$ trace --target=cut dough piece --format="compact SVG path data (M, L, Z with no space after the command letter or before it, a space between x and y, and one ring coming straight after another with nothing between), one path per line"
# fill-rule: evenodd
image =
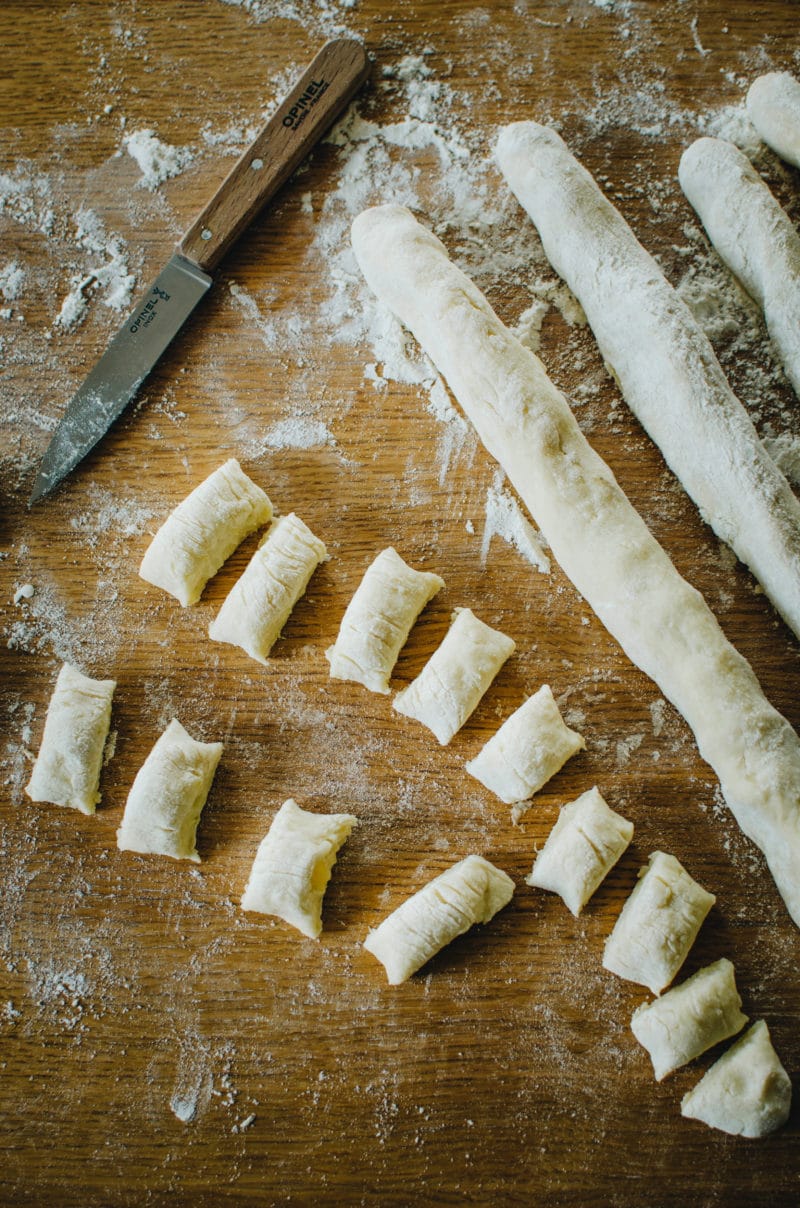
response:
M795 390L800 396L800 237L789 218L744 154L730 142L711 138L700 138L685 151L680 161L679 177L684 193L698 214L712 243L723 260L749 293L763 308L767 327Z
M441 745L446 745L469 718L504 663L515 650L515 641L484 623L468 608L455 609L451 626L441 643L416 679L395 697L393 708L401 714L419 721L433 732Z
M526 883L559 894L573 915L578 916L586 903L631 842L634 831L633 823L611 809L594 786L575 800L565 805L536 860Z
M60 670L48 707L43 736L30 780L24 792L35 802L47 802L75 808L88 815L93 814L100 799L99 782L105 744L110 725L112 697L117 683L112 680L93 680L66 662Z
M273 506L265 492L250 480L235 459L229 459L198 486L176 507L156 533L144 556L139 571L142 578L170 593L184 606L196 603L209 579L213 577L246 536L271 519Z
M715 1045L739 1032L748 1020L741 1010L741 999L736 988L734 965L725 958L701 969L686 981L651 1003L640 1006L632 1016L631 1027L637 1040L648 1052L652 1061L656 1080L660 1081L670 1073L691 1061Z
M322 901L338 852L358 820L351 814L321 815L301 809L293 799L288 799L280 808L259 847L241 903L243 909L278 916L310 938L317 938L322 930Z
M618 382L625 399L711 527L752 571L795 634L800 638L800 502L760 440L751 419L729 385L703 330L619 213L553 130L528 121L505 127L497 144L497 158L510 186L538 228L547 257L581 302L603 356Z
M671 982L685 960L704 920L716 898L693 879L674 856L657 851L650 856L648 865L640 870L638 882L628 899L605 945L603 966L620 977L646 986L657 995Z
M750 119L761 137L779 156L796 167L800 167L800 82L788 72L771 72L757 78L749 88L746 99L746 106Z
M326 547L294 512L276 521L260 544L245 570L224 601L216 618L209 627L209 636L214 640L238 646L258 662L266 664L268 655L297 602L303 594L315 569L327 556Z
M388 693L390 675L412 627L423 608L444 585L444 581L436 574L416 570L407 565L394 548L390 547L381 552L370 565L344 614L335 644L326 651L331 678L359 682L373 692Z
M544 685L509 717L473 760L466 764L466 770L506 804L516 804L527 800L540 789L576 752L586 748L583 736L565 725L549 685Z
M121 824L117 832L117 848L147 854L156 854L199 862L200 858L195 846L197 828L223 749L222 742L206 743L194 740L174 718L157 741L136 776L128 796Z
M745 833L761 848L794 921L800 925L800 740L787 721L767 702L750 666L728 642L701 595L682 578L623 493L610 470L588 444L564 398L547 376L541 361L503 326L479 290L448 258L442 243L403 207L385 206L366 211L355 220L352 235L355 252L368 283L415 335L451 387L490 454L497 458L536 522L565 573L632 660L651 676L693 729L701 754L717 772L725 799Z
M486 923L512 899L514 883L507 874L482 857L470 855L444 872L403 903L375 929L369 932L363 946L385 966L389 984L396 985L405 981L446 945L477 923Z
M791 1082L774 1049L766 1023L762 1020L755 1023L707 1072L695 1088L684 1096L681 1103L682 1116L699 1120L711 1127L731 1134L754 1138L765 1136L782 1126L788 1118L791 1106Z

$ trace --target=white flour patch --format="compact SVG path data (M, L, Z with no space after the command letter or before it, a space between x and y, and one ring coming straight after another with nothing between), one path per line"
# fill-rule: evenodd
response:
M138 165L141 175L139 185L151 191L156 189L167 180L178 175L193 162L194 157L190 148L173 146L164 142L157 137L151 128L135 130L123 138L123 147Z
M313 449L336 444L335 439L327 426L322 422L300 417L291 417L273 424L264 435L264 446L273 449Z
M15 301L20 297L26 278L25 271L14 261L9 261L0 271L0 292L6 301Z
M81 271L72 276L69 291L63 300L54 324L65 331L72 331L82 323L88 312L90 298L98 296L103 305L118 311L129 306L136 275L129 271L128 256L125 241L117 234L107 232L102 221L94 211L87 207L81 207L74 216L74 242L77 249L86 253Z
M485 566L492 538L498 536L510 544L532 565L542 573L550 573L550 561L545 551L544 537L528 522L515 498L502 485L503 479L502 472L498 472L494 483L487 492L485 508L485 519L481 551L481 563Z
M784 475L800 487L800 436L788 433L784 433L776 437L764 437L764 444L768 452Z

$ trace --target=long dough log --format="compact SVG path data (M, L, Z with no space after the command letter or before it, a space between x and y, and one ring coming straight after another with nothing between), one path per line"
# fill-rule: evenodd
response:
M746 105L749 116L762 139L781 157L800 168L800 82L788 72L771 72L759 77L751 85L746 96Z
M727 381L704 332L624 220L555 132L532 122L520 122L502 129L496 155L507 181L537 227L548 259L580 300L603 356L619 383L626 400L712 528L751 569L786 622L800 638L800 502L758 438L754 426Z
M368 210L355 219L352 236L357 259L371 288L411 330L450 385L490 453L500 462L549 542L560 565L631 659L652 677L693 728L701 753L718 774L724 796L743 830L762 849L794 921L800 925L800 740L786 720L767 702L748 662L729 644L703 598L680 575L621 490L608 466L590 447L562 395L548 377L540 360L504 327L476 286L450 262L442 243L403 207L389 205Z
M800 396L800 237L788 216L743 153L730 142L711 138L697 139L683 154L679 168L679 178L683 191L697 213L719 255L763 310L767 327L795 390Z

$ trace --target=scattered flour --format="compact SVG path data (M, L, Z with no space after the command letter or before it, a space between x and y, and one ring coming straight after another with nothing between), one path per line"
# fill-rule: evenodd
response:
M501 470L497 475L494 483L486 493L485 518L481 552L481 562L485 566L492 538L497 535L510 544L541 573L548 574L550 570L550 562L545 552L544 538L528 521L514 497L502 486L503 476Z
M18 587L15 591L13 598L13 604L18 605L24 600L30 600L35 594L35 586L30 583L25 583Z
M782 433L773 437L767 436L763 439L765 447L783 474L800 487L800 436L789 433Z
M174 147L164 142L157 137L151 128L135 130L124 137L123 144L128 153L136 161L141 173L140 186L153 191L168 179L178 175L193 162L194 156L189 147Z
M129 269L126 242L117 234L107 233L104 224L95 211L87 207L81 207L74 217L74 242L76 247L86 253L84 269L72 277L70 290L63 300L55 322L63 331L72 331L84 321L88 312L90 298L98 294L103 305L118 311L129 305L136 277Z
M15 301L20 297L25 281L26 275L24 270L14 261L10 261L0 271L0 292L7 301Z
M333 435L323 422L300 417L291 417L273 424L264 435L264 446L274 449L311 449L336 444Z

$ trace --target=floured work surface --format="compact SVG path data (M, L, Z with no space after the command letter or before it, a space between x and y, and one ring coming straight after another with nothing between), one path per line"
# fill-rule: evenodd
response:
M731 137L758 153L740 104L750 81L766 69L799 70L789 54L794 5L760 6L757 16L712 4L415 5L412 17L396 5L220 3L179 5L5 5L0 18L9 69L3 82L0 235L2 375L2 925L3 1201L92 1205L162 1202L319 1202L791 1203L798 1184L797 1108L785 1129L763 1143L735 1140L680 1117L678 1104L718 1052L658 1083L628 1024L646 993L602 970L602 945L651 850L672 852L717 899L681 977L722 956L732 959L747 1016L764 1019L797 1090L800 940L759 857L729 816L683 722L617 649L560 571L547 563L508 489L411 342L376 307L349 254L348 223L363 206L388 199L410 204L542 357L588 436L687 578L700 589L778 708L798 727L798 644L705 527L605 375L594 341L488 157L497 126L524 116L554 122L701 317L734 386L772 450L797 472L798 404L777 367L758 315L709 252L676 181L680 152L701 133ZM211 292L117 427L54 498L26 511L35 463L61 410L116 328L131 294L145 286L272 103L325 37L344 30L365 36L378 58L362 101L224 262ZM191 487L233 455L284 515L294 509L329 549L264 668L205 632L259 540L250 537L189 610L135 575L150 534ZM386 546L446 581L413 630L392 678L393 691L412 681L445 633L454 607L467 607L518 645L475 713L448 747L357 684L330 680L324 654L368 563ZM132 777L173 715L197 738L226 745L198 836L200 866L117 852L114 839ZM407 983L393 988L361 941L400 902L470 851L486 856L515 879L515 898L492 922L461 937ZM287 796L309 809L360 818L332 873L319 942L238 906L257 846ZM65 658L93 677L117 679L111 726L117 737L94 818L23 796L57 669ZM546 682L586 745L540 792L519 824L463 767L523 699ZM562 805L594 785L636 828L633 843L579 918L524 880ZM765 152L756 164L796 223L800 218L799 175Z

